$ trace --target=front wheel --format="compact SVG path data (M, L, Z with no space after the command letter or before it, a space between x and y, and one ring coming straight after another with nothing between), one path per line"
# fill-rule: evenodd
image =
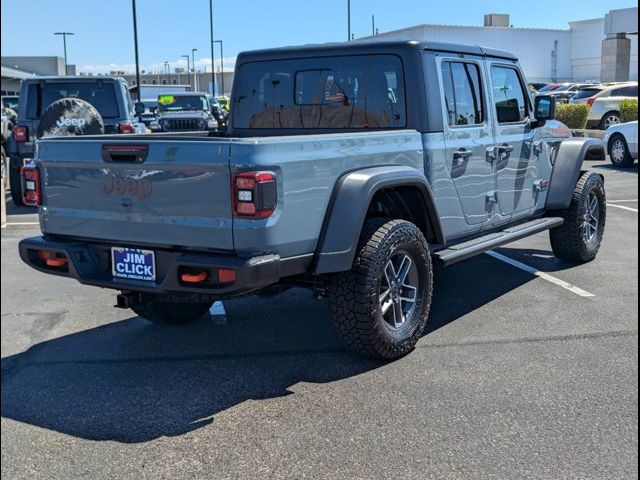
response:
M142 296L141 302L131 307L136 314L145 319L153 322L169 324L185 324L202 318L211 306L211 302L181 302L171 297L160 295L146 294Z
M592 172L585 172L578 181L574 190L570 206L561 214L565 222L559 227L550 230L550 239L554 255L561 260L577 263L584 263L594 260L600 248L603 236L606 218L606 197L602 176Z
M352 270L331 276L329 283L329 299L331 320L340 339L350 350L367 356L388 359L398 359L413 350L425 327L431 306L433 279L432 265L427 242L419 228L408 221L396 220L371 219L364 224Z
M633 166L634 161L629 151L627 143L623 135L619 134L614 134L609 143L609 153L610 159L613 165L620 168L624 168Z

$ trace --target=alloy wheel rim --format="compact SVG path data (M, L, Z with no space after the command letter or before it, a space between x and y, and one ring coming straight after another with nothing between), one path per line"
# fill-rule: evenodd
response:
M600 218L600 207L598 199L595 192L591 192L588 198L587 209L584 218L584 237L586 242L589 246L593 246L597 241L599 232Z
M608 116L605 122L605 127L608 128L613 125L616 125L620 123L620 121L618 117L614 115Z
M626 149L624 144L622 140L618 139L614 141L612 146L611 155L613 160L618 163L624 159L626 153Z
M418 285L418 272L415 263L409 254L405 252L397 252L386 262L380 287L379 298L379 307L383 318L390 329L397 330L405 326L412 316L416 308Z

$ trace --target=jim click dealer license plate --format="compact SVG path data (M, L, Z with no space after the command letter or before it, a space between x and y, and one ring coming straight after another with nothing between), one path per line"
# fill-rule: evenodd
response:
M155 271L155 256L153 251L140 249L117 247L111 247L112 259L112 273L113 277L150 281L154 281L156 276Z

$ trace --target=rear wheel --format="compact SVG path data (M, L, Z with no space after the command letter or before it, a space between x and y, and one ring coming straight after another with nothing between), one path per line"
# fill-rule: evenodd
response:
M139 316L147 320L159 323L172 324L185 324L202 318L211 306L212 302L183 302L177 301L172 297L161 295L143 295L141 302L131 308Z
M587 172L582 175L575 187L570 207L562 213L565 221L561 226L550 230L551 245L555 256L564 261L579 263L585 263L593 260L597 255L602 241L606 218L606 197L602 178L598 174Z
M629 151L627 143L623 135L619 134L614 134L610 139L608 148L611 161L614 166L624 168L633 166L634 161Z
M432 264L427 242L418 227L408 221L372 219L365 222L352 270L332 276L329 282L330 316L335 329L341 341L352 351L369 356L387 359L397 359L412 351L425 328L431 305L433 278Z
M620 124L621 122L620 116L619 112L612 111L605 114L602 118L600 124L601 129L605 130L614 125Z

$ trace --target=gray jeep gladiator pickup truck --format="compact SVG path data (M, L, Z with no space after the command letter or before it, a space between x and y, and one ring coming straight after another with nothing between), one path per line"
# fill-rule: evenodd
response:
M344 345L365 355L394 359L411 352L426 325L432 300L433 262L448 265L547 229L555 256L567 262L593 261L600 247L607 209L602 176L581 169L584 158L605 158L600 140L563 138L548 127L556 106L550 97L537 96L533 105L517 58L505 52L463 45L408 42L383 42L310 46L246 52L238 56L227 132L50 138L38 141L34 164L23 169L26 202L38 205L42 236L21 240L19 248L22 261L42 272L75 278L81 283L118 290L117 305L155 322L183 323L203 317L213 301L250 293L274 295L289 287L307 287L329 299L331 320Z

